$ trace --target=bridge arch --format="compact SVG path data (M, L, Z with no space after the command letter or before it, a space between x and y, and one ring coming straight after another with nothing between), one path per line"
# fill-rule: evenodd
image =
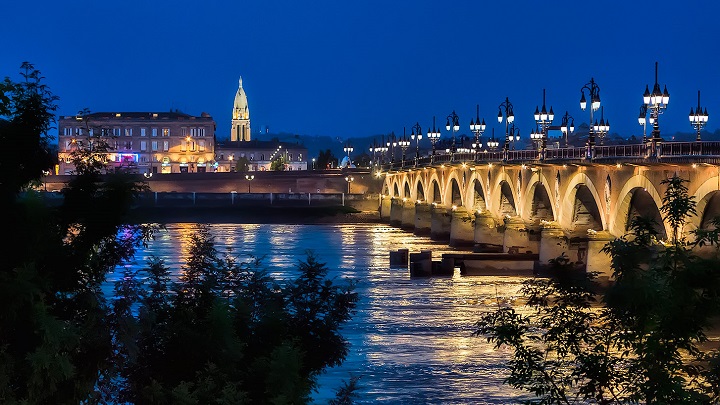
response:
M698 188L693 195L697 203L696 208L697 215L689 218L688 224L686 227L686 232L698 229L706 228L710 223L713 218L720 215L720 183L720 176L715 176L703 182Z
M415 193L415 197L414 195L416 201L423 201L426 199L425 194L425 188L423 184L422 178L419 174L415 178L413 188Z
M496 218L502 220L506 215L513 216L517 216L516 201L517 192L514 189L514 181L504 170L496 175L494 181L494 186L491 193L492 199L488 201L488 209L493 213Z
M637 213L641 215L652 215L658 223L658 231L663 239L670 235L671 231L668 224L665 224L660 213L660 208L662 204L662 198L657 189L647 177L643 175L635 175L626 181L617 197L615 208L612 216L613 221L610 225L610 230L613 235L620 236L626 233L630 218L633 213Z
M538 171L532 173L526 187L525 198L522 204L521 215L524 220L532 223L539 224L541 220L550 221L555 221L557 209L554 205L553 201L550 197L551 193L549 186L549 182L545 175Z
M410 199L412 198L412 194L409 182L407 179L404 181L403 182L404 186L403 189L403 195L402 197Z
M427 182L427 186L426 197L428 202L436 203L440 205L443 203L442 198L442 189L439 176L436 170L430 176Z
M464 201L460 177L462 170L451 170L447 177L447 181L445 189L445 194L443 200L447 202L446 206L447 205L464 206Z
M601 199L593 182L584 172L579 172L572 176L569 180L557 211L556 217L560 225L565 229L578 232L583 232L596 226L604 230L609 228L604 215L605 211L604 206L600 203Z
M487 202L485 189L482 180L477 171L474 171L469 180L465 196L465 200L467 203L467 211L480 212L487 210Z

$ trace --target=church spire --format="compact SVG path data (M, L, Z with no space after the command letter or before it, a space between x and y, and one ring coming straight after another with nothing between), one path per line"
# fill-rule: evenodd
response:
M242 77L240 77L239 82L238 89L235 96L233 107L231 131L231 135L230 137L231 141L250 141L250 121L247 97L242 85Z

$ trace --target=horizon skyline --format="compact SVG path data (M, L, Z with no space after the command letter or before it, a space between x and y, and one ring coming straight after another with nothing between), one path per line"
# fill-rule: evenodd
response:
M31 27L20 17L0 26L3 75L19 81L19 65L26 60L42 72L49 89L59 97L57 116L73 115L87 107L93 112L180 110L191 115L210 114L216 122L218 139L229 138L233 99L240 76L247 94L253 134L263 126L274 132L347 139L398 133L419 123L426 135L434 117L443 137L452 136L444 129L447 115L457 112L462 133L471 134L468 123L476 117L476 104L488 127L484 136L504 137L505 125L497 122L498 107L507 97L513 105L517 124L524 140L535 127L533 111L542 105L542 95L545 88L548 109L553 106L556 126L567 110L577 125L589 122L590 113L579 108L580 89L593 78L600 87L604 118L610 121L610 132L625 137L643 135L637 119L645 86L654 87L655 63L659 62L658 83L669 90L671 103L659 119L661 134L692 133L687 112L697 107L697 91L701 91L701 105L710 115L705 131L713 134L720 126L720 72L718 64L720 28L714 23L720 4L694 1L678 4L670 0L658 0L652 7L613 1L595 7L564 0L545 7L525 0L513 4L511 9L502 4L480 4L462 1L442 6L430 1L385 3L376 1L359 4L315 3L311 6L280 0L239 4L221 1L199 7L193 2L130 3L122 6L85 0L69 5L40 0ZM104 21L111 14L118 26L93 25L90 32L82 22ZM26 15L27 6L12 2L7 15ZM687 10L704 10L688 16Z

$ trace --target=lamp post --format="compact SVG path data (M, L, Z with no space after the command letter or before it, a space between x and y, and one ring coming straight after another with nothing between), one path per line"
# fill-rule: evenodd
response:
M395 149L394 149L397 145L397 140L396 142L394 131L388 135L388 141L386 144L387 149L389 150L390 158L390 163L394 163L394 159Z
M452 113L447 116L446 127L446 131L451 131L452 135L452 141L450 151L453 155L456 151L456 144L455 133L460 129L459 122L459 118L453 109Z
M530 138L532 142L536 149L540 150L542 146L540 146L543 135L537 124L535 130L532 130L530 134Z
M248 182L248 195L250 192L250 186L251 182L254 178L255 177L254 175L250 175L246 174L245 177Z
M565 115L562 118L561 125L560 129L565 139L565 148L569 147L569 135L573 133L575 128L574 125L574 118L566 111Z
M403 137L398 140L398 144L400 147L402 151L402 156L401 167L404 167L404 163L406 156L406 151L410 144L410 140L407 137L405 132L405 128L403 128Z
M419 143L422 138L422 129L418 122L416 122L416 124L412 127L411 138L412 139L416 141L416 164L417 166L417 161L419 158Z
M503 148L504 155L503 160L507 161L507 154L509 146L509 124L513 123L514 121L513 105L510 102L508 97L506 97L506 100L499 105L498 123L503 123L503 110L504 108L505 124L505 142Z
M471 119L470 126L470 130L474 133L475 137L474 144L473 142L472 146L476 156L478 151L482 146L480 139L484 132L486 128L486 124L484 118L481 123L479 113L479 103L476 107L476 116L475 120Z
M647 111L648 109L646 104L642 104L640 107L640 112L638 118L638 120L639 124L643 126L643 139L642 141L644 145L647 141L646 132L647 121L649 120L651 124L655 120L651 117L647 118Z
M347 158L347 163L348 167L350 167L351 161L350 157L350 153L352 153L354 149L349 143L348 143L346 147L343 148L343 150L346 154Z
M534 118L537 125L539 125L541 131L539 140L540 152L540 160L544 160L547 141L547 132L548 128L554 119L554 114L552 106L550 108L549 113L546 109L546 91L547 90L543 89L543 100L542 109L538 110L537 106L534 114Z
M701 141L701 130L706 124L709 118L708 113L706 107L703 113L700 103L700 92L698 89L698 103L697 108L694 112L692 106L689 115L690 124L694 127L697 133L696 141L699 142Z
M513 122L510 126L508 138L512 144L512 149L515 150L516 148L516 143L519 142L519 141L521 137L519 128L517 128Z
M315 170L316 168L316 158L312 158L312 169Z
M669 94L665 85L664 91L660 91L660 86L657 81L658 77L658 61L655 64L655 83L651 94L647 85L643 97L643 101L651 113L651 121L653 128L649 141L650 153L651 157L657 157L660 144L661 144L662 140L660 136L659 121L659 117L667 107L669 100Z
M433 126L431 130L429 127L427 135L428 139L430 139L432 146L432 156L434 156L436 152L435 146L439 139L441 135L439 130L436 128L435 121L435 116L433 116Z
M603 145L605 136L609 131L609 120L607 121L604 120L604 105L601 109L601 119L599 125L596 120L593 126L593 132L599 137L599 141L600 145Z
M354 180L355 179L351 176L346 176L345 179L348 184L348 194L351 194L351 184Z
M493 127L491 138L486 142L487 146L491 151L495 151L495 149L499 146L499 142L495 139L494 133L494 129Z
M588 138L586 144L587 149L586 154L586 159L592 159L594 150L595 140L595 135L593 129L593 113L599 109L601 104L600 97L600 87L594 82L594 78L591 78L591 80L581 88L581 93L580 106L583 111L587 108L587 102L585 96L585 90L587 90L591 101L589 129Z

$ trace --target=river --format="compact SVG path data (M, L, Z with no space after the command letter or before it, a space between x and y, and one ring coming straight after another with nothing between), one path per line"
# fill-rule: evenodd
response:
M519 403L522 394L501 383L506 373L503 364L510 352L496 350L481 337L473 336L474 324L483 312L495 308L498 299L516 301L522 278L509 277L460 276L457 270L453 276L422 278L411 278L407 268L389 267L389 251L405 248L413 252L431 249L434 258L439 260L442 253L455 251L445 244L379 224L306 225L248 224L211 224L209 229L216 239L216 245L222 252L231 247L233 254L241 258L260 257L272 276L280 280L293 277L297 261L304 259L306 250L312 250L320 261L327 263L331 277L356 279L360 298L356 314L343 330L343 334L351 344L348 357L342 365L328 370L319 380L320 388L313 398L316 404L324 404L334 396L334 390L352 375L360 377L358 404L498 404ZM177 273L187 254L188 240L198 224L169 224L146 249L140 249L130 267L144 266L151 254L162 258ZM110 278L117 277L117 271Z

